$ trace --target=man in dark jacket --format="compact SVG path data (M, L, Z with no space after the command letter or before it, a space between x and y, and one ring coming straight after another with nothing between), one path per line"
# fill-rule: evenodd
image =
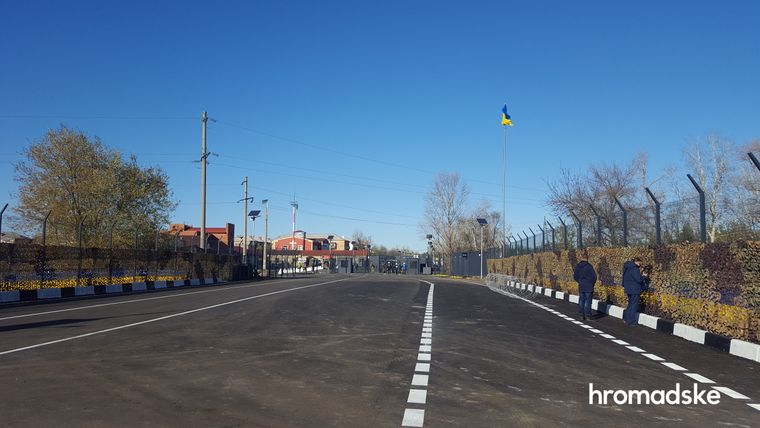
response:
M640 297L640 293L644 290L646 282L640 271L641 259L637 257L632 260L625 262L623 269L623 283L624 289L628 297L628 305L624 315L624 321L630 325L638 325L637 311Z
M579 310L583 319L591 318L592 312L592 308L591 308L593 296L594 286L597 279L596 273L592 265L587 261L587 257L583 257L574 270L574 279L579 285Z

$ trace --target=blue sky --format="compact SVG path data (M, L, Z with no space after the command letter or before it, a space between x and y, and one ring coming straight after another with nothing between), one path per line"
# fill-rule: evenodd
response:
M208 149L217 154L208 169L208 225L242 221L242 177L250 176L254 198L271 200L270 235L290 232L289 202L295 194L300 203L299 229L348 235L360 229L381 244L426 248L417 224L422 220L424 194L437 171L459 172L472 187L472 204L484 197L501 207L501 105L507 100L515 126L509 129L507 219L519 230L540 221L547 212L544 206L546 181L556 177L561 167L581 169L593 162L626 162L638 151L649 153L654 171L680 161L682 145L687 138L715 131L740 142L759 136L760 98L760 2L667 1L613 2L599 0L570 2L338 1L145 2L49 1L5 2L0 20L0 127L0 199L14 204L13 163L18 162L21 148L61 122L95 136L126 154L135 153L143 164L161 166L170 176L175 198L180 202L173 219L198 225L200 168L192 162L200 156L200 113L206 109L217 122L209 124Z

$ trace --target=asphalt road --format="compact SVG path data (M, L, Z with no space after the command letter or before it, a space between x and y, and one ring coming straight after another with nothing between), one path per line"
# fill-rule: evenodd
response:
M409 425L479 427L540 426L760 426L760 413L746 404L760 402L759 364L644 328L632 328L611 317L586 322L600 334L560 316L575 317L575 307L564 302L530 295L506 296L479 285L440 278L372 275L360 276L321 275L315 277L157 292L24 306L0 308L0 426L59 426L308 427L338 426L376 427ZM722 396L718 405L589 405L589 381L598 389L648 390L698 387L705 391L718 384L747 396L747 400ZM602 336L606 334L664 359L658 362ZM717 383L699 383L684 373L696 373ZM662 362L674 363L688 370L676 370Z

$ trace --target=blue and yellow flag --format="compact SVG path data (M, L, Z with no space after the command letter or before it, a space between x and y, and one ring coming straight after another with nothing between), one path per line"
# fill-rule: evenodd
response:
M509 125L510 127L513 126L511 119L511 117L508 113L507 110L507 106L505 103L502 109L502 117L501 124L504 126Z

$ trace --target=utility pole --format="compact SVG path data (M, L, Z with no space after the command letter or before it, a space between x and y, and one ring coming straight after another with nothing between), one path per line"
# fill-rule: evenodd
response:
M266 277L268 277L268 267L267 256L268 234L268 199L263 199L262 202L265 208L265 228L263 254L263 272Z
M242 183L244 186L244 228L242 250L242 264L245 265L247 264L247 229L248 207L248 203L249 199L248 194L248 178L247 175Z
M201 166L202 172L201 195L201 217L200 240L200 244L204 254L206 250L206 242L205 238L206 234L205 230L206 228L206 178L207 156L208 156L206 139L207 131L207 121L208 119L206 110L202 114L202 147Z

